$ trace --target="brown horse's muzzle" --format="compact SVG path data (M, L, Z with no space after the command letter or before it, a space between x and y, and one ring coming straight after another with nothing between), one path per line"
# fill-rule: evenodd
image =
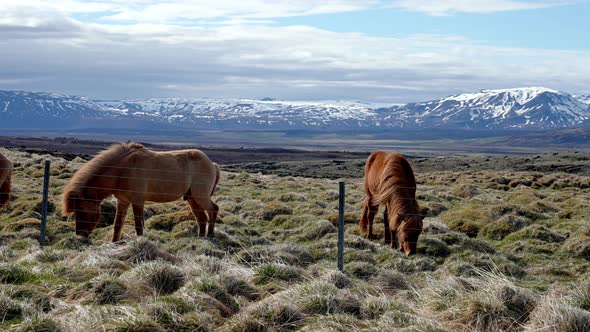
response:
M406 256L410 256L416 254L416 243L405 242L400 245L400 251L406 254Z
M86 230L82 230L76 229L75 232L77 236L82 236L80 237L88 238L90 234L90 232Z

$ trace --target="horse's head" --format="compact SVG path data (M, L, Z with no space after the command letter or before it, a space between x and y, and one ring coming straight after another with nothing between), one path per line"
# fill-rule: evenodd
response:
M407 256L415 254L417 245L418 238L422 231L423 221L424 216L413 214L403 215L405 214L399 214L398 216L401 220L400 226L397 233L399 246L399 250L407 255Z
M99 206L100 202L99 200L86 197L80 192L70 192L65 195L64 210L65 214L74 214L75 218L75 230L76 234L87 238L97 225L100 219L100 210Z

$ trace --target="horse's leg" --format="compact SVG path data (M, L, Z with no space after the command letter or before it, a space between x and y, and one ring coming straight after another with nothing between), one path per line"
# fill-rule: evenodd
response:
M398 243L397 233L397 229L392 229L391 232L391 248L393 249L397 249L399 244Z
M133 211L135 224L135 228L137 236L141 236L143 235L144 225L144 208L143 204L134 204L132 205Z
M367 239L368 237L368 232L369 216L368 218L369 212L369 206L368 201L365 201L362 214L359 223L359 228L362 230L366 225L367 229Z
M219 208L214 202L212 202L210 197L196 196L191 197L200 208L201 212L206 211L209 218L205 220L208 224L208 228L206 233L208 237L214 237L214 230ZM199 228L199 232L201 235L201 228ZM202 232L205 232L204 228Z
M121 238L121 233L126 219L127 213L129 207L129 203L117 199L116 208L116 213L114 222L114 226L112 242L118 242Z
M219 209L218 205L211 201L210 202L210 208L207 209L207 211L209 218L207 231L207 235L208 237L212 237L214 236L214 232L215 224L216 222Z
M386 246L390 246L392 241L390 229L389 222L388 210L386 206L383 217L384 227L384 242Z
M190 197L187 201L196 220L197 220L198 226L198 236L201 237L205 235L206 228L207 222L207 216L205 213L203 208L197 203L193 197Z
M372 240L373 236L373 222L376 214L377 214L379 206L370 206L369 204L368 209L368 231L367 238L368 240Z
M393 216L393 220L390 220L391 243L391 247L396 250L399 246L398 231L401 222L399 214L396 214Z

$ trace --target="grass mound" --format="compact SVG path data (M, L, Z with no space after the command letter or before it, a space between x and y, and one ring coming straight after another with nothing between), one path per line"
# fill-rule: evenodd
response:
M157 259L161 259L170 261L174 261L175 258L171 255L159 249L159 247L153 242L144 238L140 238L131 241L122 248L116 251L113 256L121 260L127 261L131 263L138 263L157 260Z
M410 285L407 279L403 273L393 270L381 270L372 278L372 283L379 287L386 292L391 292L399 290L405 290L410 289Z
M253 305L245 309L244 312L231 319L229 323L224 324L223 331L240 332L269 331L289 331L296 330L305 324L305 315L292 305L275 302L261 302Z
M528 331L537 331L548 330L561 332L572 331L586 331L590 330L590 312L574 305L570 296L561 294L557 290L543 298L540 303L531 315L529 324L526 326Z
M153 262L147 262L139 265L131 271L131 276L128 278L130 282L134 281L133 278L137 278L149 286L154 291L158 294L164 295L173 293L185 284L185 275L179 268L161 261L155 261Z
M124 282L116 278L112 277L106 277L108 278L103 278L96 281L93 287L93 289L95 296L95 301L99 304L116 304L126 299L128 296L129 291L128 288Z
M14 263L0 263L0 283L11 284L20 284L28 282L34 279L35 275L31 270L21 265Z
M60 323L50 318L46 317L35 317L35 318L27 320L20 324L19 332L59 332L64 331Z
M289 281L293 281L302 278L303 270L291 266L280 264L271 264L264 264L256 268L254 278L253 276L254 283L259 284L265 284L275 280Z

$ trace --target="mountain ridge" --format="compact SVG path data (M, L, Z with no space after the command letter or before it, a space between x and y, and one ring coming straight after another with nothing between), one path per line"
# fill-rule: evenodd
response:
M466 129L506 129L510 130L570 128L590 123L590 95L577 96L551 89L540 87L487 90L469 93L457 94L434 100L414 103L390 105L353 101L284 101L267 97L261 100L249 99L183 98L155 98L107 101L52 93L38 93L23 91L0 91L0 128L29 128L37 126L41 128L78 128L102 126L128 127L132 128L159 127L204 130L295 130L318 129L335 130L396 128L417 129L425 128Z

